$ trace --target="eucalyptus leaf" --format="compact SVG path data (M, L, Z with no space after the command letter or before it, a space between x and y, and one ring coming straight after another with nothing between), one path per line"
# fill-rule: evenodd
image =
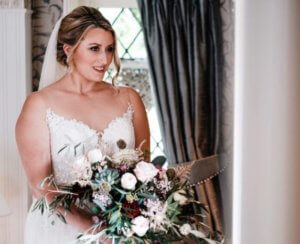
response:
M106 207L104 206L102 202L96 199L93 200L93 201L97 206L101 208L102 211L106 211Z
M112 224L116 222L117 220L121 215L119 208L117 211L113 212L109 220L109 224Z
M128 192L126 192L126 191L119 188L115 186L113 186L113 190L114 189L120 193L124 195L128 194Z
M65 218L62 213L58 212L56 212L57 217L64 223L67 224L67 222Z

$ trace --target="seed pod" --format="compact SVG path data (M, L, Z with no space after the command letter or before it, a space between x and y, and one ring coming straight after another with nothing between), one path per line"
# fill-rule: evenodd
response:
M126 147L126 142L122 139L121 139L116 142L118 147L120 148L118 149L125 149Z

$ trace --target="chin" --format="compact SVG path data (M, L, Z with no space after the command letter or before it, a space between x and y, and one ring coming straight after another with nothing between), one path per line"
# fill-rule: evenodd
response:
M83 77L86 77L87 80L94 82L99 82L103 80L104 76L99 76L95 75L97 76L93 75L95 76L87 75Z
M92 71L87 73L87 71L86 67L84 71L83 69L81 73L78 69L78 72L81 76L90 81L95 82L99 82L103 80L104 76L104 74L97 74L99 75L92 73L95 71L91 70Z

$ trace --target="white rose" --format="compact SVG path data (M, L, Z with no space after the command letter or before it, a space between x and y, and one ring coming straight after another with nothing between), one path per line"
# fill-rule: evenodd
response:
M89 151L87 155L88 161L92 163L99 162L101 161L103 157L102 153L100 149L93 149Z
M182 189L177 191L173 194L173 198L177 203L178 201L179 205L184 205L186 204L188 200L186 196L183 195L186 194L185 190Z
M121 186L125 189L130 190L134 190L135 188L135 184L136 186L137 181L136 177L131 173L126 173L122 175L121 180Z
M73 176L77 179L86 180L90 179L92 176L92 172L90 164L88 161L86 156L82 155L76 159L72 165L73 170L72 172Z
M188 224L183 224L180 228L179 230L181 234L185 236L191 233L192 230L190 225Z
M149 220L146 218L142 216L138 216L132 220L132 225L131 227L134 233L135 233L140 237L144 236L148 230L149 228Z
M134 170L134 172L138 180L142 182L147 182L151 180L156 176L159 171L153 164L145 162L146 161L140 161L136 166Z

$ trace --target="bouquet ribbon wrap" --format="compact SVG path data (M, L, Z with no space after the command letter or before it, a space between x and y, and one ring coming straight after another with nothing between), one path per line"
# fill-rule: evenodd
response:
M189 177L189 183L192 185L200 184L212 178L222 172L225 168L222 164L221 160L219 159L223 156L221 155L216 154L211 156L203 158L185 162L179 164L174 167L175 169L178 168L183 168L192 167L191 169L191 173Z

